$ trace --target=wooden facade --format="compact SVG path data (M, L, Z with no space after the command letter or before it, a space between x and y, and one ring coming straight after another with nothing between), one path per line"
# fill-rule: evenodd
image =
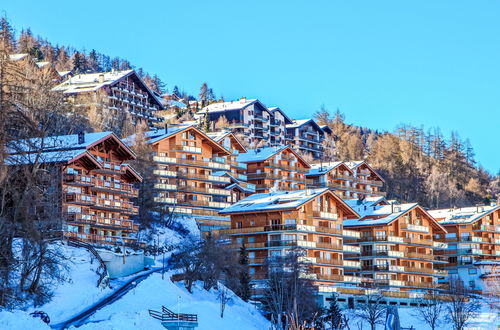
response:
M354 162L325 162L323 163L316 163L311 165L312 167L306 175L308 186L313 188L322 187L327 187L343 198L351 198L362 199L367 197L380 196L385 196L385 192L382 189L384 184L384 180L369 165L364 162L359 162L358 166L354 166Z
M266 261L270 259L286 256L291 249L300 248L306 252L300 261L310 264L313 272L310 276L315 286L334 286L339 283L348 283L355 285L361 282L361 278L344 274L350 270L360 269L360 262L344 260L344 254L347 249L352 252L359 252L359 248L344 245L343 241L344 237L356 237L357 233L343 230L342 219L357 217L356 213L337 196L327 189L309 190L263 194L256 194L221 212L231 215L231 229L221 230L220 234L230 236L233 248L238 248L244 244L249 253L252 280L264 280L267 274ZM258 207L248 206L248 210L240 210L246 209L245 205L254 202L262 206L262 201L269 201L270 205L282 203L283 207Z
M442 267L448 271L450 275L457 274L460 268L466 268L471 269L470 274L474 274L475 262L486 261L500 262L500 205L494 205L492 206L481 206L453 209L435 210L429 211L448 232L445 236L440 236L440 240L447 243L448 249L440 251L440 255L446 256L449 262Z
M223 175L216 175L216 172L225 172L230 171L230 166L224 157L230 156L230 152L199 130L193 126L175 126L148 132L149 140L152 145L154 155L153 159L157 166L155 173L159 178L155 186L156 194L155 201L170 213L190 215L197 217L218 217L218 211L230 205L228 201L231 195L230 191L223 188L224 184L230 184L230 178Z
M360 219L344 221L344 228L359 232L360 237L352 240L346 240L346 244L359 247L361 255L345 255L347 260L361 261L361 269L359 273L363 278L363 282L366 286L388 288L394 287L403 290L419 290L426 289L431 290L437 288L438 278L443 277L447 274L436 266L446 264L446 259L441 257L437 251L445 249L447 245L439 242L434 238L446 235L446 230L422 208L416 204L409 204L395 205L381 205L359 211L363 215Z
M272 191L295 190L301 190L306 188L306 182L305 175L310 167L308 163L288 146L283 147L272 147L249 150L247 154L243 157L238 158L238 161L243 162L247 164L247 174L248 182L254 184L258 193L266 193Z

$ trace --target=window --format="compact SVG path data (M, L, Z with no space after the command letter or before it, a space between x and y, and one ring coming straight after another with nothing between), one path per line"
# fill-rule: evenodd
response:
M254 243L255 239L255 237L248 237L248 242L250 243Z
M471 274L477 274L477 268L469 268L468 273Z
M236 225L237 228L242 228L242 222L237 222Z
M243 242L243 238L241 237L237 237L236 241L237 241L238 244L242 244Z

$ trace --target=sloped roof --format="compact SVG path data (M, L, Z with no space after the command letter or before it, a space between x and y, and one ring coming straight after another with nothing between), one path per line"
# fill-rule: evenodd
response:
M343 162L339 161L335 162L328 162L317 164L319 163L311 164L311 168L307 174L305 175L308 176L312 176L323 175L333 170L341 165L345 165ZM352 170L347 166L346 165L347 170L349 170L352 174Z
M97 91L105 86L109 86L114 84L125 77L133 75L142 86L149 94L154 101L163 109L163 104L157 94L152 91L137 74L134 70L124 70L122 71L103 72L84 74L78 74L70 78L53 88L54 91L59 91L65 94L73 94ZM102 76L102 80L100 80Z
M228 137L231 139L231 143L235 143L237 145L237 149L241 152L245 153L247 150L236 136L230 131L221 131L219 132L210 132L206 133L206 135L213 139L215 142L220 143L224 138Z
M205 137L207 141L217 148L220 151L224 152L229 156L230 152L203 132L193 125L178 125L174 126L169 126L165 129L166 128L160 128L144 132L148 139L148 143L155 144L166 138L168 138L181 132L190 129L194 129L198 133ZM127 143L133 144L135 139L135 134L126 138Z
M385 197L379 196L381 197L366 197L362 200L358 199L344 199L344 202L359 213L362 213L362 210L366 207L374 208L372 206L383 205L387 204L387 199L386 201Z
M238 162L245 163L257 162L264 161L272 157L277 154L282 152L287 149L296 156L299 161L303 163L306 168L310 168L310 164L306 161L298 154L288 145L281 146L265 147L264 148L248 149L246 153L238 155L237 160Z
M12 141L9 144L9 157L7 162L11 164L27 164L36 162L41 163L71 162L82 157L89 157L93 163L97 161L87 150L100 143L108 139L113 139L118 143L129 156L129 159L135 159L135 153L127 146L112 132L96 132L94 133L84 133L84 143L79 143L78 134L45 137L43 138L35 138Z
M344 227L357 227L362 226L385 225L389 224L414 208L419 208L422 212L428 216L432 224L445 232L447 230L417 203L405 203L403 204L395 204L383 205L377 204L370 207L364 205L362 206L354 207L354 209L360 216L360 218L345 220L343 222ZM349 204L345 199L344 201Z
M320 189L316 189L292 191L254 194L220 211L221 214L230 213L252 212L277 210L286 209L293 209L329 190L326 188L322 188Z
M255 103L259 103L266 109L268 108L257 99L250 99L242 98L242 99L234 101L223 102L213 103L208 105L198 112L198 113L202 112L206 113L207 112L219 112L243 109Z
M491 206L483 206L469 207L453 209L446 209L430 210L429 212L433 217L437 219L440 224L445 225L463 223L472 223L493 212L500 209L500 205L495 205Z
M324 133L324 132L314 119L310 118L307 119L293 120L294 121L290 124L286 125L286 128L294 128L301 127L309 123L312 123L316 128L316 129L322 133Z
M345 162L346 165L353 171L359 167L359 166L364 165L378 178L382 181L385 182L385 180L372 168L370 164L369 165L366 161L360 160L362 161L353 161Z
M272 107L268 108L269 112L273 114L278 111L279 112L282 114L285 119L285 124L292 124L293 122L293 120L287 116L285 112L281 109L278 107Z

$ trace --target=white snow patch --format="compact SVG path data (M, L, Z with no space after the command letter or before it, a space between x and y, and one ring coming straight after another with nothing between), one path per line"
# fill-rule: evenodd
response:
M96 329L145 329L149 330L164 329L158 320L151 318L148 313L148 309L160 310L163 305L175 312L194 314L198 315L199 325L198 329L216 329L220 330L227 329L249 330L254 329L268 329L270 324L253 305L244 302L234 294L231 302L226 307L224 318L220 318L219 302L217 298L217 291L213 290L209 292L196 285L193 288L193 294L189 293L184 287L182 283L171 283L170 278L171 273L166 273L163 281L161 275L155 273L145 280L138 284L138 286L115 303L100 310L90 318L90 322L78 328L83 330Z
M18 311L11 312L7 311L0 311L0 329L19 329L42 330L47 330L51 328L38 318L34 318L27 313L26 312Z

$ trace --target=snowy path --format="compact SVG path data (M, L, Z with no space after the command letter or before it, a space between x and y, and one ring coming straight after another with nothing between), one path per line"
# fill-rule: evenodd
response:
M51 329L65 329L71 326L79 326L83 324L85 320L89 318L93 314L100 309L114 302L119 299L128 292L132 289L140 282L145 279L153 273L158 272L162 270L162 268L155 268L150 270L142 272L133 277L128 280L112 293L79 313L68 320L61 322L57 324L51 325Z

